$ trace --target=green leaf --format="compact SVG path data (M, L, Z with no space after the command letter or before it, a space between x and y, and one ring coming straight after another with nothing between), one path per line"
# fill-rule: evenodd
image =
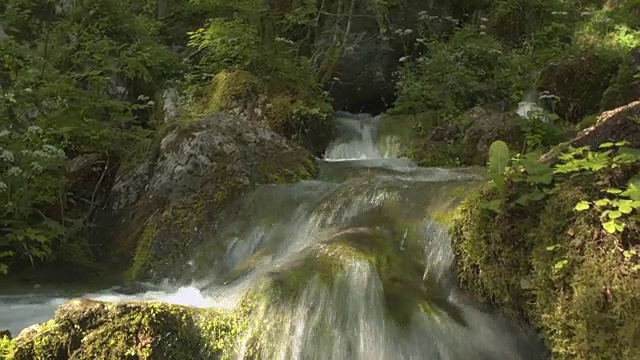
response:
M498 140L491 144L489 151L489 157L488 172L496 174L503 175L507 167L510 160L510 154L508 146L504 141Z
M611 201L609 199L605 198L604 198L602 199L601 199L594 201L594 205L598 206L599 207L605 206L611 204Z
M618 206L618 211L622 213L623 214L630 214L634 209L631 204L623 203Z
M495 213L499 213L501 208L501 200L497 199L495 200L482 202L480 205L483 209L489 210Z
M590 202L586 201L580 201L574 208L574 210L578 211L582 211L586 210L590 208Z
M609 219L617 219L621 217L622 215L623 214L619 211L615 210L610 210L612 211L607 211L606 214L607 215Z
M566 259L564 259L559 261L554 264L554 269L558 269L557 270L564 268L568 263L568 260Z
M611 234L613 234L620 229L620 231L624 229L623 225L621 230L620 228L621 226L614 220L613 219L602 223L604 230Z
M618 194L622 193L622 190L615 188L608 188L602 191L611 194Z
M606 142L599 145L600 150L601 149L610 148L614 146L614 143L612 142Z
M547 246L546 249L548 251L552 251L558 248L559 246L558 244L554 244L554 245Z

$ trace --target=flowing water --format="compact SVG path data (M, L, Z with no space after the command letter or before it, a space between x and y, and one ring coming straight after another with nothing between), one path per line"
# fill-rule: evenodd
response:
M28 325L46 320L52 316L55 308L69 298L80 296L94 299L116 301L135 299L156 300L201 307L234 308L245 293L272 284L319 258L337 259L341 265L328 285L320 272L308 271L298 285L298 295L290 301L261 301L253 315L260 324L268 324L268 329L249 329L242 344L249 344L256 331L266 333L268 341L261 354L263 359L356 359L360 360L441 359L459 360L474 359L547 359L545 348L535 334L516 327L498 315L484 312L458 289L446 224L436 220L456 205L458 196L480 182L473 171L418 167L407 159L395 158L393 151L385 151L376 132L376 119L362 115L340 114L341 137L328 147L325 160L320 161L321 176L316 180L290 184L260 186L244 197L234 215L214 241L204 244L189 262L189 271L176 277L181 281L159 284L138 284L136 289L109 289L92 293L36 291L11 295L0 295L0 329L7 328L15 334ZM396 285L368 259L334 244L355 244L360 238L397 253L399 259L416 259L418 282L427 289L425 297L412 295L420 292L411 281L391 294L387 287ZM378 238L375 230L387 226L395 229ZM242 359L247 346L241 346L237 358ZM392 314L400 314L406 321L393 318ZM227 251L218 251L222 242Z

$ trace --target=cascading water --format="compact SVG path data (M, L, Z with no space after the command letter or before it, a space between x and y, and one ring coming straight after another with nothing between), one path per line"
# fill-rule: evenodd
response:
M372 117L366 114L354 114L338 112L336 118L337 123L339 130L339 136L326 148L324 159L328 161L360 160L365 159L373 159L392 158L396 157L395 139L391 136L387 136L379 138L378 133L378 127L379 117Z
M255 358L255 344L260 342L257 357L263 359L356 359L360 360L441 359L546 359L545 348L536 336L514 326L500 316L483 312L458 289L446 224L436 221L436 214L452 210L456 203L456 192L478 184L478 180L472 171L416 167L408 159L384 158L376 148L375 122L366 116L361 128L355 115L341 117L343 137L327 149L327 161L321 161L321 174L318 180L289 184L261 186L244 197L233 221L227 223L214 241L204 244L190 262L190 272L178 276L181 286L140 284L145 289L126 296L115 288L83 295L88 298L112 301L146 299L203 307L234 308L248 294L254 294L257 299L248 327L240 336L236 359ZM0 324L15 333L26 326L50 318L56 306L78 293L41 294L0 296ZM218 252L221 242L227 247L224 255Z

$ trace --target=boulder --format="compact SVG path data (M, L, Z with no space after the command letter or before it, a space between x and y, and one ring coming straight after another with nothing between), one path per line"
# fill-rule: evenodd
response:
M550 109L566 121L577 123L587 115L599 112L601 100L611 81L618 71L619 65L619 59L613 58L590 51L586 51L563 59L556 63L550 63L542 71L537 82L537 90L546 91L553 95L558 97L557 104L552 105Z
M555 164L560 153L569 146L576 148L588 146L595 150L602 143L611 141L615 142L624 140L629 142L631 147L637 148L640 147L640 123L637 119L640 115L640 101L636 101L613 110L603 112L594 125L582 131L572 140L566 143L561 144L541 157L541 161L550 165Z
M317 169L315 159L310 153L291 143L262 124L237 116L216 114L199 121L177 125L167 130L156 149L140 164L119 174L112 189L109 207L99 220L98 233L110 247L107 252L114 255L116 262L129 268L127 277L134 279L162 276L177 269L172 267L181 256L190 252L196 244L214 237L223 211L242 193L257 184L265 183L292 182L314 177Z
M13 340L9 353L4 355L15 360L50 359L64 360L105 359L217 359L229 343L225 339L230 339L238 323L233 321L232 314L210 309L198 309L162 303L134 302L109 303L76 298L59 307L53 319L45 323L28 328Z
M218 72L204 98L204 106L208 112L223 112L266 124L275 132L311 151L316 156L320 157L334 136L335 126L329 105L321 95L315 91L301 86L283 83L257 76L247 71L239 70Z
M623 105L640 99L640 78L636 77L640 64L640 46L632 50L631 54L621 66L617 74L613 77L609 86L603 95L600 106L601 110L613 109Z
M475 164L485 164L489 148L492 143L497 140L505 141L509 145L511 149L518 150L522 148L524 140L524 134L519 124L522 120L516 113L506 112L500 112L480 107L475 107L467 112L465 115L470 122L470 126L466 130L465 134L462 140L462 144L465 154L463 159L466 163Z

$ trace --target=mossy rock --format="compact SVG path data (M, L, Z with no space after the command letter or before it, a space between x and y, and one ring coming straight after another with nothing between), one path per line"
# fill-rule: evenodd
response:
M357 226L357 218L355 226L338 231L326 239L309 247L294 260L280 270L269 273L261 282L262 286L255 290L255 297L260 301L277 306L289 306L298 301L311 281L318 280L328 289L334 287L339 279L347 273L351 267L362 264L371 268L373 272L381 281L383 298L387 314L400 327L409 326L414 315L419 312L438 312L446 314L462 324L465 324L457 308L447 302L444 290L440 288L436 281L424 280L425 258L423 252L424 246L421 221L414 222L400 219L393 215L396 211L391 204L380 208L376 208L361 216L366 217L366 223L374 222L380 225L375 227Z
M162 303L140 302L111 303L80 299L68 301L57 309L54 319L42 324L33 326L25 330L9 344L5 344L5 358L15 360L36 360L129 359L218 359L234 350L235 335L243 324L236 313L207 309L200 309Z
M236 114L244 114L249 117L253 117L257 104L259 95L265 91L264 86L258 77L247 71L241 70L224 71L217 74L213 79L209 92L204 98L207 108L213 111L229 111Z
M260 77L244 70L222 71L215 76L208 92L204 97L205 112L224 112L245 117L254 121L264 122L277 133L299 144L319 157L335 135L335 124L331 112L331 106L317 88L301 88L302 85L280 82L276 79Z
M460 156L462 163L470 165L485 165L488 159L489 148L494 141L501 140L507 143L510 149L522 149L524 142L524 134L520 125L523 120L516 113L510 112L502 112L483 107L476 107L471 109L461 116L460 122L467 124L464 136L461 141L460 148Z
M564 120L574 123L578 122L587 115L599 112L601 100L611 81L618 71L620 64L620 59L610 54L585 51L548 65L540 74L536 86L539 91L546 91L559 98L557 103L549 107Z
M257 184L296 182L315 177L318 171L315 159L310 153L281 137L264 125L239 117L218 114L200 121L188 123L174 128L162 139L156 152L136 170L120 175L113 190L111 212L101 224L106 241L119 264L128 268L125 276L129 279L156 278L179 272L175 265L199 244L213 238L224 213L242 194ZM211 256L222 256L226 245L219 242L218 251Z
M617 177L578 177L564 183L545 200L525 207L503 209L497 214L483 207L483 203L499 198L491 188L485 188L474 197L465 200L453 222L451 232L461 284L486 303L505 310L516 319L533 324L541 331L549 345L555 359L623 359L628 360L640 358L640 327L637 321L640 316L640 259L636 256L624 256L624 252L640 245L640 225L631 217L625 219L627 227L623 236L609 234L603 231L596 213L574 211L575 206L579 201L601 197L600 188L625 181L618 173ZM509 199L516 199L524 191L511 186Z
M609 86L603 95L600 105L600 110L608 110L613 109L631 102L640 99L640 78L635 77L639 73L640 59L640 48L635 50L636 54L632 56L620 66L618 73L613 77Z

